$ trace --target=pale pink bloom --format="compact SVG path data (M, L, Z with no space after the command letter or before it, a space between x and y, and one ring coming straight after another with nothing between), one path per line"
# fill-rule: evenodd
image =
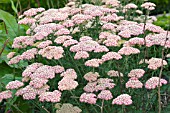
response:
M80 98L80 102L83 102L91 104L95 104L97 100L96 95L92 93L85 93L81 94Z
M115 84L114 84L112 79L104 78L99 78L97 81L98 84L97 85L95 88L95 90L96 92L100 90L104 90L108 88L109 89L110 89L114 88Z
M137 7L138 6L133 3L130 3L124 6L125 9L136 9Z
M137 79L139 78L132 77L134 78L130 78L128 82L126 84L126 88L142 88L143 86L143 84Z
M162 86L163 84L167 84L167 81L164 79L160 79L160 85L159 82L159 77L152 77L146 81L145 86L146 89L156 89L154 88L158 87L158 85Z
M57 27L57 24L56 23L48 23L48 24L43 24L43 25L35 25L33 26L33 25L31 27L36 34L37 32L47 32L48 34L52 33L54 30L57 30L56 26ZM32 28L33 27L33 28Z
M24 100L32 100L36 98L36 93L34 92L29 92L25 93L22 95Z
M109 32L101 32L99 35L99 39L106 39L109 35L113 35Z
M48 89L49 91L49 87L50 86L46 85L39 89L36 89L29 85L27 85L27 86L18 90L17 91L15 94L17 96L21 96L19 95L23 96L23 99L27 100L31 100L36 98L36 94L37 95L41 94L47 91Z
M109 47L116 46L118 46L118 41L117 41L114 39L108 39L104 41L103 40L103 44L104 44Z
M118 98L113 99L112 104L123 105L131 105L132 103L131 96L127 94L122 94L117 97Z
M50 34L46 32L37 32L34 36L36 40L41 40L45 38Z
M123 47L117 52L122 55L127 55L136 54L140 53L140 50L136 48L130 47Z
M80 42L90 40L92 40L92 38L88 36L84 36L79 39Z
M132 38L128 41L130 45L135 45L136 44L140 45L144 45L144 39L142 38L134 37L136 38Z
M95 88L97 84L97 82L88 82L87 84L83 89L84 91L89 92L94 92L96 89Z
M29 85L33 87L34 88L40 88L44 86L48 81L47 79L39 78L34 78L34 79L30 81Z
M32 46L34 44L35 38L32 36L19 36L21 37L16 37L13 42L12 47L15 48L26 48L28 46Z
M64 26L60 24L53 23L49 23L47 24L39 25L34 28L33 30L35 33L40 32L45 32L49 34L55 32L53 31L58 30L64 28Z
M59 76L66 78L71 79L76 79L77 78L77 74L74 69L68 69L64 72L60 74L62 75Z
M66 40L63 44L64 47L67 47L78 43L78 41L73 39L68 39L70 40Z
M0 92L0 103L3 99L7 99L12 98L12 92L9 90L4 91Z
M62 25L68 28L69 27L73 27L75 25L73 21L74 20L66 20Z
M17 80L9 82L6 86L6 89L17 89L23 86L24 85L23 82L21 82Z
M107 72L107 76L108 75L111 77L123 77L123 73L113 70L111 70Z
M62 91L65 90L71 90L75 89L78 85L78 82L72 79L65 77L64 76L62 80L58 82L58 89Z
M44 8L30 8L30 9L24 12L23 15L28 16L33 16L37 14L39 12L41 12L45 10Z
M154 3L148 2L146 2L142 4L141 7L146 9L149 10L154 10L156 6Z
M141 78L144 74L146 72L142 69L133 69L133 71L132 69L128 75L128 77L134 78L133 77L137 78Z
M116 26L117 28L117 25L112 23L107 23L103 25L102 28L105 29L110 30L114 30L115 28Z
M70 8L69 11L70 15L74 15L81 12L82 9L80 8Z
M111 34L108 36L107 35L107 39L113 39L117 41L121 40L121 37L117 35Z
M47 41L40 42L37 46L37 48L44 48L50 45L51 43L52 45L52 41L50 40L45 40Z
M18 21L18 24L25 24L25 25L29 24L30 25L35 23L36 21L36 19L28 17L26 17Z
M9 59L13 58L16 52L10 52L9 54L8 52L7 58Z
M52 18L48 18L49 16L48 15L44 15L44 16L39 17L39 19L38 19L41 25L42 24L46 24L54 21L53 20Z
M140 10L136 10L136 13L141 14L142 14L144 13Z
M151 47L153 45L157 45L164 46L170 48L170 40L169 36L170 38L170 34L166 36L166 33L162 33L158 34L152 34L154 35L151 34L147 35L145 39L146 39L146 45L147 47ZM167 40L166 38L167 36ZM166 40L166 44L165 42Z
M120 25L120 28L117 28L121 30L119 31L122 31L117 34L125 38L130 38L133 34L133 36L137 36L141 34L143 34L143 27L139 25L135 24L130 24L126 25Z
M82 51L82 49L79 44L75 45L74 45L70 47L70 51L73 52L77 52Z
M100 19L100 20L105 22L118 21L122 18L116 15L118 14L113 13L112 15L102 16Z
M49 87L46 83L44 86L38 89L36 89L36 94L39 95L47 91L49 91L50 85Z
M58 21L62 21L67 19L68 17L68 13L66 12L61 12L57 9L48 9L48 10L43 12L43 16L38 20L40 20L40 24L48 23L56 20ZM48 21L49 20L51 21Z
M94 49L94 53L107 52L110 50L105 46L104 45L100 45L98 46Z
M62 35L64 36L59 36L53 41L56 42L58 44L62 44L63 43L67 40L73 39L72 38L72 36L66 35Z
M124 30L120 32L117 34L124 38L130 38L131 36L131 31L129 30Z
M107 6L107 4L114 6L112 7L118 7L120 5L120 1L116 0L108 0L105 2Z
M84 51L80 51L76 52L76 53L74 57L74 59L78 60L81 59L87 59L89 56L88 52Z
M44 65L41 63L34 63L26 67L26 69L22 72L22 76L25 77L29 77L40 67Z
M16 56L11 59L10 60L8 63L9 65L16 64L19 62L20 62L21 58L22 60L21 55L18 55Z
M75 2L70 2L66 4L66 6L73 7L75 7Z
M92 40L88 40L86 41L82 41L78 43L78 44L83 51L90 51L90 52L94 50L97 46L99 46L98 42Z
M63 49L61 46L56 46L58 47L54 46L46 46L48 47L39 50L38 54L42 55L42 57L46 57L48 59L52 59L53 58L57 60L63 57L64 50Z
M102 59L105 63L105 61L116 59L114 60L119 60L123 57L118 53L114 52L110 52L106 53L106 54L102 56Z
M92 67L99 67L99 65L103 63L101 59L92 59L85 62L86 67L87 66Z
M145 28L145 32L146 30L156 33L163 33L165 31L159 26L157 26L151 23L146 23ZM144 23L142 23L138 25L142 26L140 27L144 27Z
M103 90L98 94L97 98L105 100L109 100L113 98L112 93L111 94L110 90Z
M157 21L157 17L155 16L148 16L150 17L152 21Z
M22 82L28 82L30 79L30 77L22 77Z
M163 61L163 65L162 63L162 59L160 58L151 58L150 60L149 58L148 65L149 63L148 68L151 69L155 70L162 66L167 65L167 63L164 59Z
M80 24L88 20L91 20L93 17L91 15L77 14L73 16L72 17L71 19L75 22L73 23Z
M22 53L21 58L23 60L29 60L34 59L36 55L38 52L39 51L35 48L31 48L33 49L28 49L28 50Z
M61 98L61 92L57 90L52 91L54 92L46 92L42 93L39 97L39 101L44 102L44 101L48 102L52 102L52 103L56 102L60 102Z
M91 82L96 81L99 76L100 76L99 73L95 72L96 73L90 72L89 72L84 75L84 79L85 79L89 82Z
M29 28L26 32L27 35L31 34L31 29Z
M94 50L95 50L96 47L99 46L99 43L95 41L91 40L85 40L87 41L82 41L77 44L78 45L71 46L70 51L74 52L83 51L90 52Z
M53 67L52 66L44 65L35 70L35 72L30 75L30 78L33 79L37 78L46 79L51 79L55 77L55 71Z
M60 29L53 35L66 35L70 34L70 31L68 29L64 28Z
M54 69L56 74L57 74L61 73L65 71L64 67L57 65L52 67L54 68L52 69Z
M99 17L105 14L101 11L99 10L94 9L96 10L91 11L90 14L93 18L94 17L99 16Z

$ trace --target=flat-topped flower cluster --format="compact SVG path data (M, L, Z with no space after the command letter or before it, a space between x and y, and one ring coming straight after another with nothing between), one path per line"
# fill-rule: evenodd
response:
M79 97L80 102L83 102L91 104L96 104L97 100L99 99L107 101L113 99L112 104L123 105L129 105L133 104L133 95L126 89L155 89L159 85L168 84L165 79L161 78L160 83L158 75L152 76L147 73L145 68L139 67L143 63L139 63L141 58L136 61L137 68L134 67L129 70L125 65L132 65L127 57L140 56L144 56L143 47L151 48L151 47L156 46L170 48L170 35L160 27L152 24L153 19L148 15L147 16L148 20L144 22L134 21L136 18L129 20L127 19L133 15L127 15L129 10L133 11L139 18L142 13L141 8L147 11L153 10L155 8L155 4L147 2L143 4L138 8L138 6L132 3L126 4L124 7L119 0L106 0L102 6L98 6L90 4L83 4L77 7L73 4L59 9L50 9L46 10L43 8L32 8L24 12L18 23L21 24L25 24L30 26L26 32L27 36L19 36L14 39L12 46L18 52L12 52L7 55L9 65L16 65L22 61L28 62L30 65L26 67L22 74L22 82L17 80L9 82L6 87L7 90L0 93L0 101L7 99L12 97L12 91L9 90L17 89L15 96L21 96L26 100L30 100L38 98L42 102L62 102L62 93L67 90L69 91L78 89L84 91ZM148 57L148 61L144 63L148 65L147 69L155 70L163 66L168 65L165 59L162 64L162 59L153 57ZM120 84L125 86L121 88L122 92L118 95L114 95L114 87L120 87ZM51 85L51 79L58 81Z

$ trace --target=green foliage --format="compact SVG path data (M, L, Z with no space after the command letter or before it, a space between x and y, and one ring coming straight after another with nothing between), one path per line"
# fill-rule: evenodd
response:
M164 16L161 16L157 17L157 21L154 22L154 24L159 26L165 29L166 30L168 30L170 25L170 16L162 15Z
M0 10L0 19L3 20L3 21L5 24L4 28L5 27L6 27L7 32L7 36L11 38L13 38L17 36L18 36L18 27L19 27L16 20L14 16L13 16L9 13L2 10ZM6 29L2 29L4 30Z
M17 14L22 14L23 12L24 11L30 8L35 7L43 7L47 9L52 8L58 8L66 6L64 5L69 1L67 0L0 0L0 9L7 11L14 15L14 14L19 15Z
M156 4L156 9L153 11L151 12L154 14L159 14L165 12L163 11L169 12L170 10L170 0L150 0L148 1L152 2Z

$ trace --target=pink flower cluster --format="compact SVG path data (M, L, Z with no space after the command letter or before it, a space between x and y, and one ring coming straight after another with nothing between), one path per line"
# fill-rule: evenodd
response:
M131 96L127 94L122 94L117 97L118 98L113 99L112 104L123 105L131 105L132 103Z
M145 2L145 3L141 5L141 7L146 9L149 10L154 10L156 5L153 3L149 2Z
M167 63L164 59L163 61L163 65L162 63L162 59L160 58L151 58L150 60L149 58L148 65L149 63L148 68L154 70L155 70L162 66L168 65L167 64Z
M29 17L36 15L37 13L45 11L45 9L43 8L30 8L30 9L24 12L23 15L27 16L31 16Z
M12 92L8 90L5 91L1 92L0 93L0 101L1 103L3 99L8 99L12 97Z
M95 104L97 100L96 95L92 93L83 93L80 97L80 102L83 102L91 104Z
M74 69L67 69L65 72L61 73L61 77L62 76L64 77L61 79L62 80L58 82L58 89L62 91L65 90L70 90L74 89L78 86L78 82L74 80L77 78L77 75Z
M41 94L40 93L39 100L43 102L45 101L48 102L54 102L52 103L57 102L59 102L61 99L61 92L57 90L52 91L54 92L45 92Z
M100 59L90 59L92 60L88 60L85 62L85 66L94 67L100 67L98 66L104 62Z
M126 88L130 88L128 87L133 88L142 88L143 86L143 84L137 79L139 78L132 77L134 78L130 78L128 82L126 84Z
M48 46L44 48L39 50L38 54L42 55L42 57L44 57L48 59L53 59L53 58L57 60L63 57L64 50L63 49L61 46L55 47L57 46Z
M135 78L140 78L144 75L145 71L142 69L133 69L133 71L132 69L128 75L128 77Z
M34 44L35 38L32 36L19 36L21 37L16 37L13 42L12 47L15 48L26 48L28 46L32 46Z
M140 50L136 48L130 47L123 47L117 52L121 55L127 55L127 56L132 54L136 54L140 53Z
M114 52L109 52L104 55L102 57L103 62L115 59L115 60L119 60L123 57L118 53Z
M146 45L147 47L151 47L153 45L157 45L164 46L170 48L170 34L166 36L166 33L161 33L159 34L152 34L154 35L151 34L146 36ZM167 40L166 38L167 36Z
M6 86L6 89L17 89L25 85L24 84L24 83L17 80L9 82Z
M31 100L36 98L36 96L41 94L49 90L49 86L48 85L44 85L42 88L38 88L38 89L31 87L33 86L28 85L27 86L18 90L17 91L15 94L16 96L20 96L20 94L23 98L23 99L27 100Z
M84 80L85 78L88 82L92 82L96 81L99 76L100 76L99 73L95 72L96 73L90 72L86 73L84 76Z
M112 93L111 94L110 90L103 90L98 94L97 98L105 100L109 100L113 98Z
M167 84L167 81L165 79L161 79L159 80L159 77L152 77L150 78L146 81L145 86L146 89L154 89L159 86L158 85L162 86L163 84ZM159 82L159 81L161 81ZM159 84L160 83L160 84Z

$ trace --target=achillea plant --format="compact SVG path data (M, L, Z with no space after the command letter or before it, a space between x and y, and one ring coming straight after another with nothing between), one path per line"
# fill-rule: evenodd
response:
M157 94L157 87L168 83L168 81L162 78L158 77L159 68L164 66L164 67L167 72L169 66L166 60L161 58L161 48L165 47L169 51L170 38L170 34L168 34L160 27L152 24L153 21L147 13L155 8L155 4L146 2L139 7L133 3L121 4L121 2L117 0L103 0L103 5L99 6L88 4L81 4L77 7L74 2L69 3L65 8L56 9L32 8L24 12L18 23L28 25L27 36L16 37L13 42L12 46L16 52L12 52L8 54L9 64L11 67L15 67L21 63L21 61L28 62L29 65L25 67L22 73L22 82L18 81L11 81L6 87L7 90L0 93L0 102L4 99L12 98L12 96L22 96L25 101L31 100L35 103L45 106L45 111L53 112L54 107L54 103L58 102L63 103L70 103L79 107L82 110L75 111L75 113L84 112L84 113L91 112L101 113L108 112L117 113L121 111L125 113L135 111L141 111L146 112L153 111L158 109L157 99L153 100L153 95ZM144 13L146 18L142 20L142 11L138 9L146 10ZM144 59L149 59L149 62L139 62ZM56 111L60 112L65 108L62 108ZM17 92L11 92L14 88ZM75 109L71 104L71 110ZM135 18L140 18L140 20L136 20ZM34 108L38 110L42 108ZM163 65L161 62L163 59ZM164 89L162 92L166 92ZM91 104L90 106L86 104Z

